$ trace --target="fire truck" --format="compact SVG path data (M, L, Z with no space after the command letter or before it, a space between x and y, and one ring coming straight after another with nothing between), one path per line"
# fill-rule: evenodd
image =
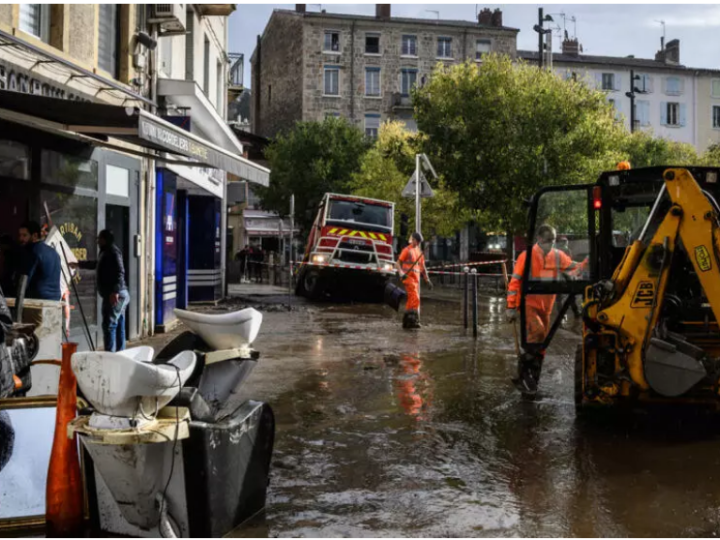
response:
M395 274L393 244L394 203L370 198L327 193L322 200L308 238L307 246L301 263L297 270L296 294L312 299L342 295L350 295L369 301L381 301L387 280Z

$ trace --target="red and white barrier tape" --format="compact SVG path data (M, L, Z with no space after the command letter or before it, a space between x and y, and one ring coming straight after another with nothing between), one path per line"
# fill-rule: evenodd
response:
M473 276L473 275L481 277L501 277L505 274L489 273L474 273L476 274L461 272L454 272L436 271L428 269L428 274L441 275L454 275L459 276L468 275Z
M457 264L428 267L428 270L440 268L445 268L468 267L490 265L500 264L506 262L506 259L499 260L491 261L475 262L457 263Z

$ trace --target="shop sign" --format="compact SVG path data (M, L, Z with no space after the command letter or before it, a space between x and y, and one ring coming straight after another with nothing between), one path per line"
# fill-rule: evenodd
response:
M0 59L0 90L7 90L27 94L38 95L55 98L79 101L93 101L90 97L66 86L57 83L48 78L38 75Z

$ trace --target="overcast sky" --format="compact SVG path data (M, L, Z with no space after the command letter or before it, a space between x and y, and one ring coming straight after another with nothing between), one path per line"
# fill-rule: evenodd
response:
M666 40L680 39L680 63L692 67L720 69L720 5L641 4L637 5L547 4L543 6L546 14L551 14L556 24L562 28L561 12L566 14L566 28L571 37L576 30L585 54L617 56L633 55L639 58L653 58L660 45L662 26L658 21L663 20L666 26ZM476 4L449 4L392 4L392 15L397 16L436 19L438 14L426 10L438 11L441 19L474 20L476 10L485 7L503 9L503 25L519 29L518 49L537 50L537 35L532 28L537 21L539 4ZM229 52L245 53L245 86L251 87L250 59L255 47L257 36L262 33L274 9L295 9L295 4L239 4L230 18ZM321 4L328 12L375 15L375 4ZM320 4L307 4L308 11L320 11ZM554 50L559 50L560 36L559 32L553 44ZM574 15L576 23L569 21Z

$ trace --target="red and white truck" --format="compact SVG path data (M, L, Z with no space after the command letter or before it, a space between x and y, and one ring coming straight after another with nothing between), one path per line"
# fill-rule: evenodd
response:
M381 301L387 280L395 274L393 244L394 203L370 198L329 193L323 197L309 235L305 253L297 272L296 294L310 298L348 294L369 301Z

